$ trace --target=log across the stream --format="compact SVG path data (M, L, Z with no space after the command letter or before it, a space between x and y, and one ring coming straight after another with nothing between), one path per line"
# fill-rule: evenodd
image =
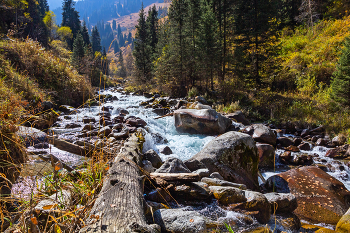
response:
M139 137L134 133L125 143L118 154L115 158L113 163L104 182L103 187L90 213L89 219L86 226L80 231L81 233L96 232L154 232L160 232L160 227L154 224L150 225L146 224L145 212L147 205L143 196L143 189L144 177L141 172L140 169L142 158L140 151L141 142L139 142Z

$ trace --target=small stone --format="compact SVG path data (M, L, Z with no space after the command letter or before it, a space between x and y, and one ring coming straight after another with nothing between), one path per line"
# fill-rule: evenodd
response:
M161 153L165 155L169 155L173 153L171 149L167 146L166 146L160 150L160 154Z

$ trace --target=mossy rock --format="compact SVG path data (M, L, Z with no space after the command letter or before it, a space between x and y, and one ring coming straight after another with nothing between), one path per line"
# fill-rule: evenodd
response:
M336 232L342 233L346 233L350 232L350 207L349 209L342 217L339 221L336 226Z

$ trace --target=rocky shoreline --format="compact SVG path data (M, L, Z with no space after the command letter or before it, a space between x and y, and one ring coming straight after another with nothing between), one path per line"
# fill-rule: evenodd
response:
M147 204L142 204L146 223L153 226L144 232L209 232L216 229L226 230L224 223L185 208L215 203L222 209L238 213L237 220L229 223L235 231L241 231L242 227L249 232L267 229L266 225L277 219L276 229L293 232L308 231L302 225L300 219L312 223L324 223L336 226L336 232L350 232L346 219L349 219L350 193L342 182L326 173L336 168L331 164L322 165L322 159L316 154L305 153L315 146L330 147L325 156L334 159L347 159L350 155L350 149L341 136L330 139L326 134L322 126L308 130L292 124L287 124L279 126L259 124L251 124L241 111L224 116L211 108L203 97L196 97L193 101L167 98L154 94L137 92L133 95L143 95L149 100L139 103L143 107L152 109L157 115L173 115L176 129L181 133L189 133L219 135L210 142L199 152L185 161L171 156L172 150L167 146L159 153L171 155L164 162L155 150L150 150L143 152L139 148L140 166L139 176L147 176L143 190L143 196ZM130 116L126 109L115 109L109 104L119 98L107 94L88 100L88 106L102 106L96 117L86 116L79 122L75 122L70 115L73 111L80 111L68 106L60 106L61 115L53 125L52 130L56 136L47 141L40 136L29 140L29 145L39 148L47 146L49 142L59 148L83 156L92 156L91 151L101 150L112 159L126 145L124 140L133 135L147 133L147 122L139 117ZM277 164L283 166L289 170L270 177L265 181L260 172L275 168ZM44 122L40 117L34 121L27 122L33 126L41 129L52 122ZM153 133L152 138L166 145L167 139L158 134ZM69 132L58 136L60 130ZM28 138L28 132L20 136ZM284 151L276 156L278 150ZM136 146L142 146L143 141Z

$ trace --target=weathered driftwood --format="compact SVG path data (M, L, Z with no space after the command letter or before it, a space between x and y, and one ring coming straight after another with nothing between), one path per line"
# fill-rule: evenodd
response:
M96 151L96 150L100 151L105 155L112 155L112 153L108 151L101 148L95 147L94 145L87 143L86 143L82 146L77 145L61 139L50 137L49 143L61 150L63 150L77 155L91 157Z
M144 178L140 171L141 161L142 159L139 150L140 143L138 138L134 133L125 143L116 157L115 156L114 162L108 173L108 175L104 182L103 187L91 211L87 222L87 226L80 230L81 233L94 232L124 232L160 232L160 227L157 225L148 225L146 222L145 211L148 207L143 197L143 188Z
M198 181L200 180L200 176L198 174L190 173L150 173L150 177L153 179L159 178L165 180L165 181L169 181L176 182L174 181L187 182L193 182Z
M46 161L50 161L54 163L55 163L59 162L58 163L62 164L62 167L66 169L69 172L75 171L73 170L75 169L65 163L61 160L55 156L51 154L47 155L49 156L39 155L39 156L42 160Z

